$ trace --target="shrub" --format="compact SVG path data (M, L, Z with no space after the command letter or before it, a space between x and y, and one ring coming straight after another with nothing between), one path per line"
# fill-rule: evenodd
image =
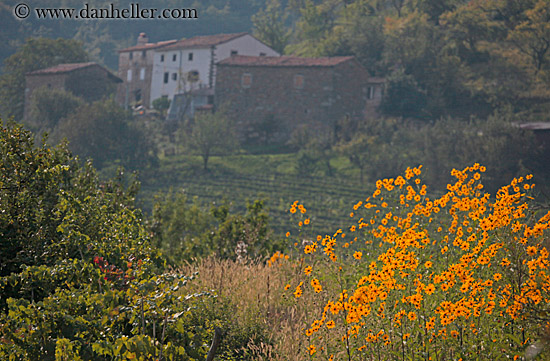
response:
M154 243L163 250L173 264L179 264L184 261L215 255L222 259L241 259L245 257L255 258L259 256L264 256L277 249L278 244L272 240L272 236L269 227L269 218L265 208L263 200L247 201L245 215L231 212L230 204L224 202L219 205L212 205L209 209L201 205L196 198L190 203L186 194L182 192L175 193L171 191L163 196L157 196L153 210L153 214L149 222Z
M164 262L159 251L151 246L148 233L142 223L141 214L133 205L137 183L124 188L122 177L101 184L90 162L82 167L77 159L71 157L65 146L54 148L34 146L31 134L13 123L0 127L0 252L0 307L0 360L68 360L147 359L152 356L183 359L204 358L211 330L189 323L189 312L205 294L200 292L192 295L179 294L178 290L193 278L164 272Z

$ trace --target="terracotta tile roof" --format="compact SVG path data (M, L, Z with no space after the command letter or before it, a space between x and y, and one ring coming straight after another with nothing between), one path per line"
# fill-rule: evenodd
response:
M27 73L25 75L47 75L67 73L73 71L82 69L93 66L97 66L107 73L107 76L112 80L116 82L122 82L122 80L116 76L112 74L109 70L98 64L94 62L88 62L86 63L71 63L59 64L55 66L47 68L41 69Z
M153 43L149 43L141 45L137 45L117 51L120 53L124 52L137 51L147 50L160 48L174 43L178 40L172 39L174 40L160 41L162 42Z
M243 32L244 33L222 34L202 36L198 36L187 39L183 39L163 48L162 50L170 50L190 48L203 48L221 44L248 34L249 33Z
M59 64L55 66L47 68L41 69L27 73L27 75L34 75L49 74L64 73L73 71L78 69L82 69L91 66L96 65L100 66L94 62L88 62L86 63L73 63Z
M352 56L307 58L288 56L282 56L278 57L270 56L249 56L235 55L218 62L218 65L239 66L261 66L284 67L331 67L348 61L354 59Z

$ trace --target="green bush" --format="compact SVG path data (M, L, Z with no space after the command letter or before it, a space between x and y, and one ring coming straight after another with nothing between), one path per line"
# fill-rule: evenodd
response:
M157 196L153 210L153 214L149 222L154 244L165 252L167 256L174 264L208 256L215 255L223 259L240 259L244 257L254 258L260 256L265 256L277 249L277 242L273 241L269 226L269 217L265 210L264 201L258 200L251 203L247 202L245 215L231 212L231 207L226 201L219 205L213 204L209 209L201 205L196 197L190 203L186 194L182 192L175 193L171 191L163 196Z
M0 360L69 360L146 359L162 353L168 358L188 359L205 357L206 351L204 345L209 337L204 330L195 334L195 326L187 323L183 317L204 294L182 295L178 291L191 277L163 273L164 261L158 250L152 247L139 210L134 207L134 198L139 186L135 181L125 188L123 177L104 183L100 183L90 162L81 167L78 159L72 158L64 145L52 149L44 145L35 148L31 134L12 122L0 128L0 258L0 292L1 296L0 323Z

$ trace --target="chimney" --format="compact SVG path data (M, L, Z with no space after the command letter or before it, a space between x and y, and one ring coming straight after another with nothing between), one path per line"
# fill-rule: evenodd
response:
M144 45L148 43L148 38L146 34L147 33L141 32L143 33L140 33L138 38L137 41L137 45Z

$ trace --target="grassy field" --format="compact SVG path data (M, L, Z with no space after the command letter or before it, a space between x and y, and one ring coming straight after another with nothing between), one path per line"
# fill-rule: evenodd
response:
M234 211L245 211L246 200L265 199L273 230L280 235L289 229L289 219L288 210L291 203L299 199L306 207L325 211L318 214L312 214L312 225L317 232L328 232L341 227L346 214L357 201L364 198L368 187L361 186L358 176L345 158L335 158L330 162L337 176L327 177L321 174L300 175L296 168L296 153L285 154L253 155L238 155L222 157L212 157L208 164L208 171L202 170L202 159L196 156L178 155L161 158L159 169L142 175L142 189L139 203L147 211L151 210L155 194L166 192L171 189L176 191L183 190L191 200L196 197L207 206L214 202L219 203L225 200L231 202Z

